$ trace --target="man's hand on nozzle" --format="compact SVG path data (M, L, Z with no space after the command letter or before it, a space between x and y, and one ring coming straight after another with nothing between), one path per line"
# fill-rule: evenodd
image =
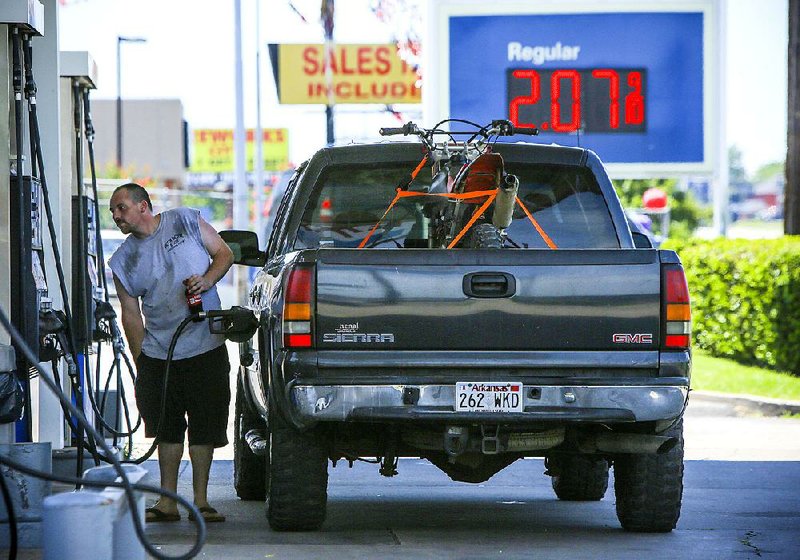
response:
M212 285L204 276L195 274L183 280L183 283L186 287L187 292L191 294L200 294L210 289Z

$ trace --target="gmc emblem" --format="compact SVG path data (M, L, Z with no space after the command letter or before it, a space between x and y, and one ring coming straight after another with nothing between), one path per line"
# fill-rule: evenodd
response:
M653 335L649 333L640 333L634 334L618 333L612 335L612 341L616 344L653 344Z

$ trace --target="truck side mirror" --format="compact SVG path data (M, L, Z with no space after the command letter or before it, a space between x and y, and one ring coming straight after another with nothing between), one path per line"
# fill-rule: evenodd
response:
M219 233L221 237L233 252L234 258L234 263L249 266L263 267L266 261L266 253L258 248L258 238L256 234L250 231L232 230L226 230Z

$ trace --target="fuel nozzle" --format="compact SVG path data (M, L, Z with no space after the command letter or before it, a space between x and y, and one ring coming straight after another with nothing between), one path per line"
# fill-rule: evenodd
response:
M95 300L95 310L94 314L97 321L104 320L115 320L117 316L115 311L110 303L103 301L99 301Z
M202 311L196 314L198 320L209 319L209 329L212 334L222 334L228 339L234 342L245 342L251 338L255 333L258 327L259 323L252 310L239 306L234 306L226 310L218 310Z
M49 301L43 301L39 313L39 327L40 333L42 336L56 334L62 331L65 327L66 316L53 309Z
M44 305L39 314L39 322L40 334L42 337L42 350L39 357L43 361L50 361L63 357L67 363L67 372L69 377L77 382L77 367L69 348L66 330L67 319L65 313L61 310L56 310L52 309L51 305Z
M116 313L109 302L94 299L95 307L94 316L95 322L93 332L93 339L96 341L113 341L114 337L113 329L111 326L116 320Z
M49 298L42 298L41 305L39 312L39 335L40 337L39 360L49 362L59 358L62 354L59 348L59 342L56 335L64 330L64 324L58 314L53 310Z

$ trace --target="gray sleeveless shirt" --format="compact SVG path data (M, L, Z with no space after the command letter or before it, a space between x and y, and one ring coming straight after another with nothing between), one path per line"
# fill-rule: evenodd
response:
M202 275L208 270L211 260L201 238L198 210L187 208L177 208L162 212L160 222L155 232L142 240L130 234L114 253L109 262L111 269L130 295L141 299L142 312L145 320L145 335L142 345L142 352L151 358L166 359L171 339L180 322L190 314L186 299L183 280L194 274ZM182 359L198 355L216 348L224 343L224 336L210 334L207 320L196 323L192 322L182 332L175 347L173 359ZM220 309L221 305L216 285L201 295L204 310Z

